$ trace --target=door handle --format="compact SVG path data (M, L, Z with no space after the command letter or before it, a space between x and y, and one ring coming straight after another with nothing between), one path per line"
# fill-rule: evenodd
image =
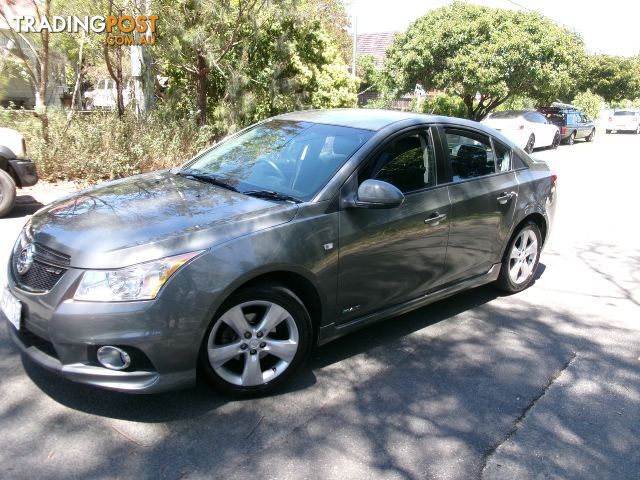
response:
M424 220L424 223L431 226L437 226L439 223L447 218L447 214L440 214L436 211Z
M506 204L515 194L514 192L502 192L497 198L498 202L502 205Z

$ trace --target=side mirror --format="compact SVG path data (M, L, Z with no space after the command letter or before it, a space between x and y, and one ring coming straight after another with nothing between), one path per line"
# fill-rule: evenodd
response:
M362 182L357 191L354 207L361 208L392 208L400 206L404 201L405 197L399 189L389 183L377 180L370 179Z

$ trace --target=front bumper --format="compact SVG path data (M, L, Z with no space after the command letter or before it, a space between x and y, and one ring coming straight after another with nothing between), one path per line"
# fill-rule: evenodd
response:
M52 290L44 294L35 294L20 289L9 274L9 290L21 302L23 309L20 331L16 330L0 313L0 318L6 323L12 340L27 357L40 366L72 381L114 390L135 393L152 393L195 385L197 357L206 325L206 313L194 306L200 304L194 297L190 299L179 279L166 294L166 299L159 297L152 301L110 303L76 302L69 297L81 274L82 270L70 269ZM96 350L103 345L118 346L131 354L132 366L122 371L107 369L97 362Z
M36 184L38 180L38 177L35 163L31 160L21 160L15 159L8 161L9 166L12 170L17 181L17 186L22 188L32 186Z

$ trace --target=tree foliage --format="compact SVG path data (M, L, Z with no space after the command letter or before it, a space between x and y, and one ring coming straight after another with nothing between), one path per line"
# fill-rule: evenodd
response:
M265 0L206 1L202 0L160 0L161 10L160 37L158 47L166 71L169 75L171 88L165 101L178 103L180 108L197 112L199 125L209 124L215 133L225 134L252 122L285 111L307 107L354 106L357 85L349 76L340 53L340 40L334 37L345 27L334 21L330 28L325 13L327 9L340 7L345 10L337 0L280 1L277 6ZM177 10L182 13L178 16L170 14ZM339 21L347 21L344 14Z
M391 48L385 68L387 85L398 93L410 91L418 81L426 88L446 89L447 93L459 96L467 107L467 117L479 120L514 95L528 96L542 102L550 101L573 90L585 54L583 42L578 35L559 26L537 13L498 9L455 2L449 6L430 11L411 25L405 34L398 36Z
M584 79L581 85L582 90L590 89L593 92L601 96L608 102L622 101L623 99L640 97L640 57L625 57L606 55L602 54L589 56L586 65Z
M592 93L588 88L587 91L577 94L572 101L572 104L582 109L589 118L593 119L597 119L604 104L604 98L598 94Z

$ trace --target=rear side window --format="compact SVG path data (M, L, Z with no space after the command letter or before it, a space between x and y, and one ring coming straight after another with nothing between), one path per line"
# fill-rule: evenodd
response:
M531 112L525 115L525 117L528 121L536 123L546 124L546 120L544 116L542 114L535 112Z
M618 112L614 112L614 116L634 116L639 114L637 112L627 111L616 111Z
M479 134L465 133L454 130L445 130L446 140L451 163L453 182L462 181L495 173L496 169L494 156L492 147L488 137Z

